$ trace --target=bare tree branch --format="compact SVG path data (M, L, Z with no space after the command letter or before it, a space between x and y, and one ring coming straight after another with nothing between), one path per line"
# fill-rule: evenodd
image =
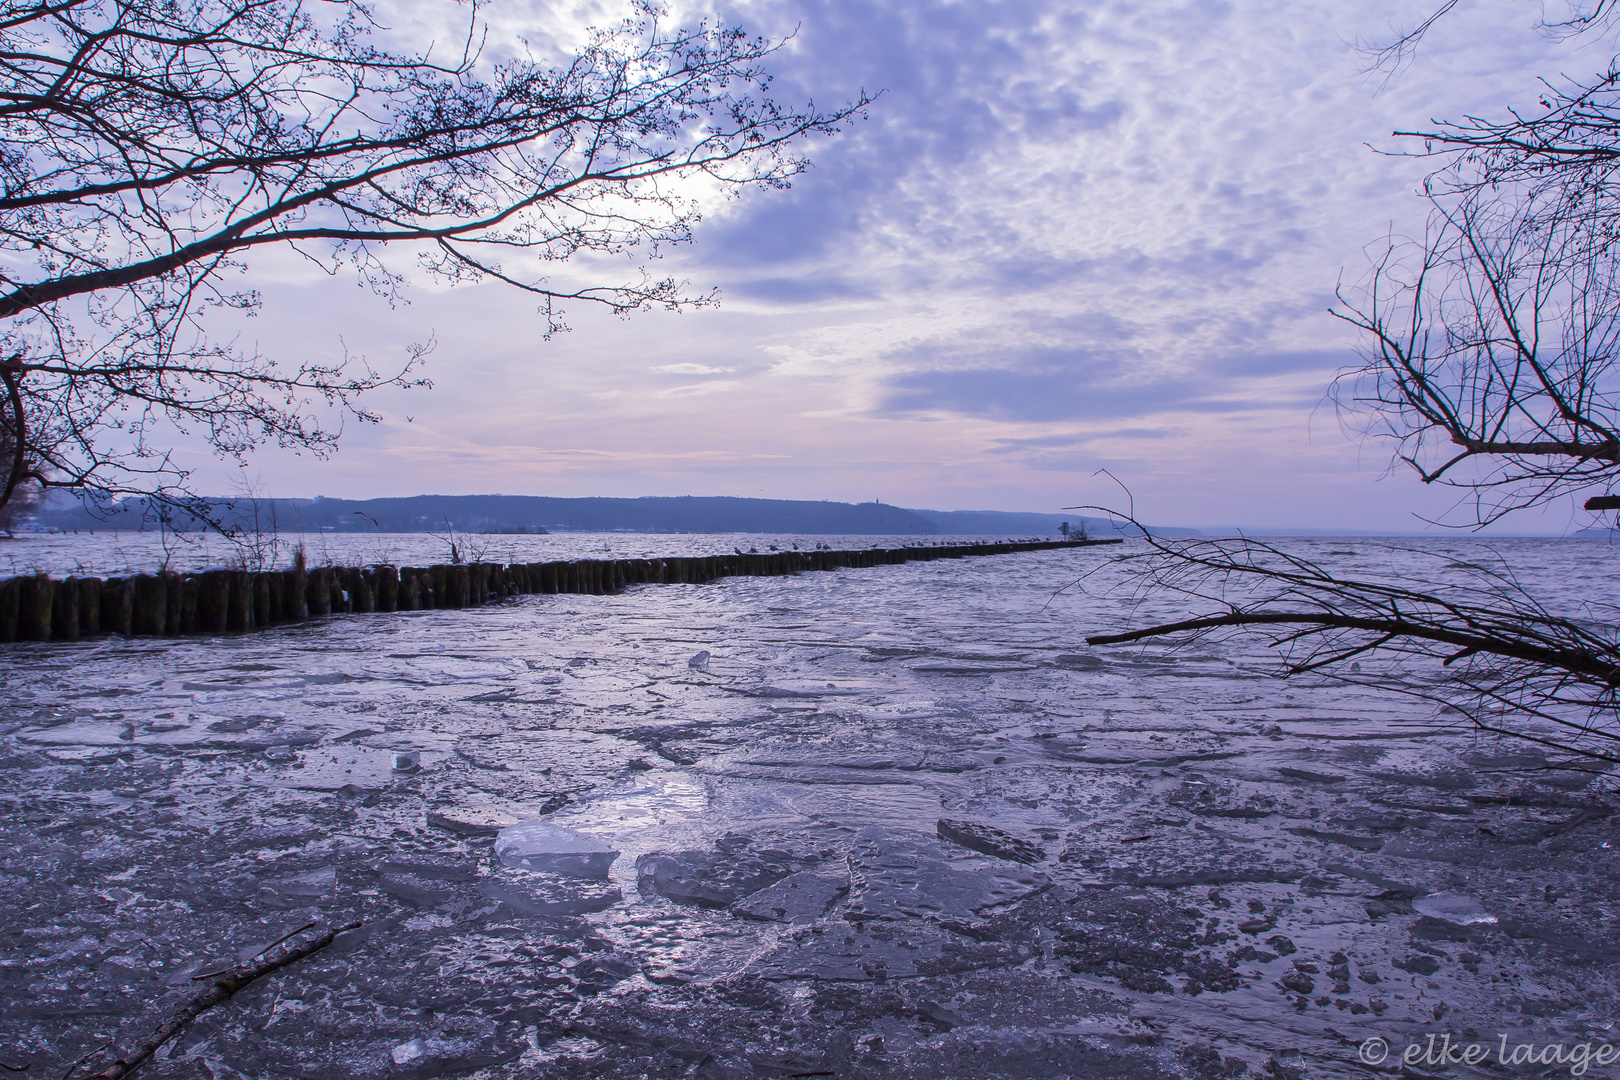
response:
M0 346L22 358L17 383L33 476L43 484L89 491L101 499L140 494L153 506L197 506L162 440L172 428L201 435L218 455L239 459L264 443L328 454L347 420L376 422L358 400L381 385L419 385L420 349L392 373L346 362L289 367L206 334L209 313L257 310L258 294L223 284L257 248L288 244L332 274L347 272L392 302L408 280L393 252L452 284L493 278L539 296L547 334L562 329L561 304L587 302L619 313L710 304L715 296L645 272L645 260L690 237L700 214L683 181L784 188L807 164L793 149L811 135L835 133L870 101L864 94L839 109L789 108L772 99L766 64L780 44L715 26L669 32L649 18L597 31L569 61L550 66L525 57L486 59L476 4L449 61L378 46L373 11L358 0L311 5L302 0L0 0ZM542 270L580 255L621 256L641 266L621 283L551 285Z
M1460 710L1482 729L1516 737L1532 737L1592 759L1620 761L1620 612L1590 604L1577 615L1552 613L1523 590L1506 569L1457 564L1418 549L1391 548L1391 555L1411 565L1412 577L1437 583L1420 589L1399 580L1348 579L1279 545L1246 538L1170 540L1144 530L1145 550L1121 557L1138 597L1177 598L1199 615L1120 632L1087 636L1087 644L1098 646L1168 638L1196 639L1213 633L1261 631L1282 657L1281 676L1313 674L1341 682L1371 685ZM1549 740L1526 727L1533 720L1549 721L1560 734Z

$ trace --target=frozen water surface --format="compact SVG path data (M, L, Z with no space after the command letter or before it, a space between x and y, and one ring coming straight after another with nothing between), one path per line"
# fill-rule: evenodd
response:
M639 586L617 596L533 596L476 609L343 617L235 637L11 646L0 658L6 694L0 737L0 995L5 1065L56 1076L100 1043L132 1044L206 972L311 920L364 917L365 927L212 1011L144 1073L154 1077L856 1076L897 1078L1363 1076L1357 1045L1376 1034L1398 1048L1440 1031L1466 1042L1615 1042L1617 833L1608 779L1560 768L1526 746L1488 742L1419 703L1316 681L1278 682L1253 642L1086 649L1083 636L1179 610L1133 610L1105 568L1081 591L1053 592L1112 554L1085 549L679 586ZM1498 541L1531 590L1584 603L1613 602L1612 551L1598 542ZM507 537L516 559L873 544L873 538L613 536ZM1492 555L1477 541L1422 541L1412 553L1373 540L1287 541L1345 573L1425 578ZM617 851L602 881L501 860L497 835L514 827L549 832L529 852ZM142 542L94 537L31 539L10 555L107 573ZM438 562L429 538L366 538L396 562Z

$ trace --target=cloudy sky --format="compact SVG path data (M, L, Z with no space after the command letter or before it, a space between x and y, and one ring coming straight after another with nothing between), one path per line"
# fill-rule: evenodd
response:
M815 166L790 189L711 204L694 243L664 259L661 270L722 291L720 309L619 320L575 310L570 333L546 341L531 301L501 286L413 289L409 306L392 310L344 281L312 276L292 258L258 257L252 273L267 302L251 331L266 351L290 358L348 349L385 364L431 333L440 342L426 369L436 388L381 396L382 426L348 430L342 452L326 463L265 455L255 466L264 490L279 495L368 496L476 492L558 495L731 495L869 501L927 508L1037 510L1122 499L1104 468L1128 488L1142 517L1166 523L1413 529L1451 503L1405 474L1386 475L1387 452L1348 437L1323 395L1333 371L1353 361L1355 338L1327 314L1337 282L1362 278L1369 245L1422 224L1421 163L1379 154L1393 128L1535 102L1537 76L1602 69L1607 52L1539 37L1535 2L1468 0L1432 32L1413 65L1394 79L1366 74L1356 40L1384 40L1426 13L1405 3L1213 2L750 0L710 10L729 23L792 39L774 62L779 97L835 106L862 89L881 93L867 120L808 148ZM497 31L555 38L623 15L620 8L496 0ZM1519 526L1555 530L1585 522L1567 508Z

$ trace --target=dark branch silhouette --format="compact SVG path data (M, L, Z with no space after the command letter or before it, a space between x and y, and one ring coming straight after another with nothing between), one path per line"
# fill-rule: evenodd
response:
M466 35L449 54L385 48L374 10L357 0L309 5L300 0L0 0L0 304L5 354L20 356L15 385L31 480L108 497L140 493L156 508L200 510L166 445L177 431L198 433L217 454L236 459L265 444L323 454L335 447L342 421L376 422L358 399L382 385L419 385L420 348L393 371L346 359L287 366L204 332L209 312L257 310L258 294L225 284L256 248L286 244L333 275L346 272L392 303L407 281L391 252L450 284L495 279L534 295L548 335L564 329L563 305L584 302L619 313L710 304L715 297L644 269L668 245L688 241L699 218L693 185L785 187L807 164L793 149L812 133L831 134L869 102L864 93L841 109L789 108L773 100L765 64L779 44L725 28L666 31L653 17L598 31L565 63L545 64L520 51L486 57L478 5L466 5ZM641 266L621 282L556 285L542 271L581 255L626 257Z
M1488 525L1511 511L1566 497L1605 493L1620 474L1620 386L1614 362L1620 354L1620 204L1616 168L1620 161L1620 66L1613 60L1594 77L1545 82L1536 108L1510 110L1502 117L1469 116L1396 133L1417 143L1408 153L1437 161L1424 187L1431 213L1423 236L1390 239L1380 246L1365 283L1340 290L1335 314L1361 331L1363 365L1340 375L1332 392L1346 423L1362 436L1391 444L1393 463L1413 469L1424 483L1458 488L1471 512L1462 526ZM1562 14L1545 10L1539 28L1554 37L1611 31L1617 8L1608 0L1578 0ZM1419 28L1387 48L1407 50L1456 5L1446 2Z
M1456 564L1426 551L1392 548L1397 557L1420 567L1423 580L1438 583L1421 590L1395 581L1345 579L1315 562L1270 543L1245 538L1169 540L1144 531L1146 550L1124 557L1141 595L1176 596L1201 615L1137 629L1087 637L1090 646L1118 644L1175 636L1194 638L1226 630L1267 632L1269 644L1282 652L1285 677L1315 673L1343 682L1377 686L1460 710L1482 729L1563 748L1589 758L1620 763L1620 612L1589 605L1580 618L1551 613L1521 588L1506 569ZM1538 733L1526 725L1531 719L1551 723L1553 735ZM1380 661L1363 673L1359 660Z

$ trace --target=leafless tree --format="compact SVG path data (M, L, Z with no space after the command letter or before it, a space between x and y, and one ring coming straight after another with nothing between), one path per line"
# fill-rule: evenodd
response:
M1620 471L1620 283L1614 248L1598 229L1597 207L1559 191L1545 209L1534 194L1507 205L1497 189L1437 203L1424 241L1384 251L1365 289L1335 312L1363 332L1366 364L1341 375L1332 390L1342 418L1364 435L1392 443L1394 460L1415 470L1423 482L1462 489L1470 525L1486 525L1515 510L1574 493L1605 491Z
M1331 391L1345 425L1359 435L1391 444L1393 461L1428 483L1457 488L1473 528L1557 498L1585 496L1588 510L1620 508L1612 489L1620 472L1620 66L1620 58L1587 83L1547 84L1536 111L1440 123L1406 134L1438 165L1424 189L1430 212L1423 236L1381 245L1365 283L1341 289L1335 314L1360 330L1363 363L1339 376ZM1146 550L1130 557L1142 589L1180 597L1191 610L1188 619L1087 638L1091 645L1236 631L1260 632L1283 656L1283 675L1317 674L1413 694L1462 711L1481 727L1620 764L1620 612L1575 600L1556 612L1521 588L1507 566L1439 567L1430 580L1451 582L1421 589L1401 581L1350 580L1272 544L1245 539L1177 541L1148 536ZM1603 33L1614 15L1609 0L1599 0L1541 25L1553 34ZM1409 49L1456 5L1447 3L1383 59Z
M1416 471L1423 482L1459 488L1471 512L1465 525L1485 525L1512 511L1573 494L1606 492L1620 471L1620 384L1615 362L1620 336L1620 67L1615 62L1588 82L1546 83L1537 108L1497 118L1473 117L1395 133L1416 141L1413 153L1438 160L1424 190L1431 209L1426 234L1384 245L1363 285L1341 291L1336 314L1362 331L1365 364L1341 375L1333 390L1343 418L1361 433L1393 444L1393 460ZM1613 4L1600 0L1543 20L1542 30L1556 34L1600 33L1610 27ZM1448 3L1394 47L1409 47L1454 6Z
M1575 616L1552 613L1520 586L1506 565L1455 565L1449 558L1414 549L1398 553L1434 585L1422 590L1393 581L1353 580L1274 544L1242 538L1172 540L1143 529L1145 549L1123 557L1142 595L1177 596L1199 615L1134 631L1088 636L1088 645L1120 644L1161 637L1194 638L1234 630L1262 633L1282 656L1284 677L1319 673L1340 682L1368 685L1420 698L1462 712L1482 731L1525 739L1601 761L1620 763L1620 611L1588 603Z
M324 455L335 446L343 420L378 420L359 400L370 389L418 383L422 346L395 369L378 370L362 360L286 364L205 332L209 312L257 310L259 294L233 280L258 247L289 246L331 274L348 273L391 302L407 282L402 258L449 283L494 279L534 295L549 334L571 301L622 312L710 303L714 297L647 272L645 259L689 237L699 215L688 180L725 188L785 186L806 164L793 148L813 133L831 133L868 103L864 94L842 108L784 107L772 99L765 65L777 44L730 29L665 30L650 7L639 20L598 32L567 62L551 65L505 43L488 51L477 4L465 5L465 37L453 50L387 47L382 12L359 0L0 0L0 305L12 444L7 498L26 480L112 497L139 493L150 507L207 511L185 493L186 474L165 445L173 427L200 435L218 455L237 460L266 443ZM580 255L636 256L628 281L558 286L540 270Z

